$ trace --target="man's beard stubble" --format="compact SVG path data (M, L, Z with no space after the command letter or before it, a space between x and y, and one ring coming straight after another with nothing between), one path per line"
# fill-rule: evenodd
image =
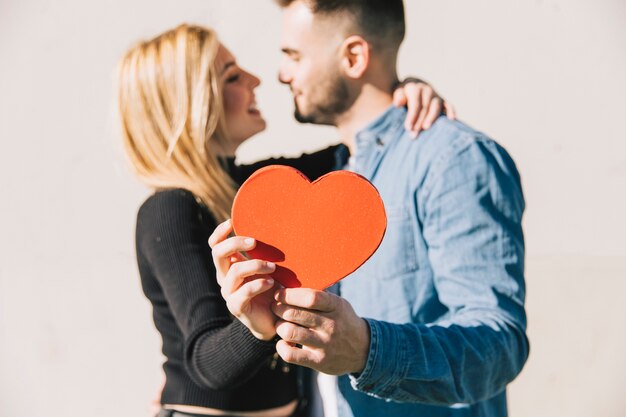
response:
M347 111L354 103L354 99L351 99L348 87L347 82L338 75L328 76L326 81L315 89L316 92L315 97L319 97L316 103L314 96L309 103L311 108L308 114L303 114L298 107L296 100L294 98L294 116L297 121L301 123L308 123L322 125L329 125L336 126L337 117Z

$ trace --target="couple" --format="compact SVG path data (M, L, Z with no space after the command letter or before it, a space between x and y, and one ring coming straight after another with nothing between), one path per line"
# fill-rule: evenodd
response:
M280 81L291 86L298 121L334 125L340 132L342 144L296 159L269 160L246 166L235 166L232 155L239 144L266 127L254 103L253 91L260 81L237 66L233 57L210 30L182 26L128 51L120 67L120 107L126 149L138 177L156 191L139 209L137 225L137 255L143 290L153 305L155 323L163 339L166 381L161 397L162 415L307 416L305 369L310 368L339 376L338 412L342 416L506 416L505 386L520 372L529 351L525 332L522 215L524 205L518 172L509 156L496 143L463 124L439 116L442 102L426 87L418 98L427 112L414 108L408 113L420 115L417 125L426 128L415 141L407 127L407 111L392 105L392 88L397 82L395 62L405 29L402 0L358 1L279 1L284 13ZM380 248L361 268L327 292L304 289L279 289L271 279L273 264L245 259L239 254L255 244L245 237L227 238L232 228L227 220L236 186L256 169L274 163L293 165L312 179L334 169L350 169L368 178L380 191L388 216L388 228Z

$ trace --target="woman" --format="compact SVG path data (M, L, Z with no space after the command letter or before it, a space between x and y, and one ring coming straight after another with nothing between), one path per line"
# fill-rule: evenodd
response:
M335 146L297 159L274 159L247 166L234 166L234 152L242 142L265 129L265 122L255 105L254 92L260 81L253 75L238 67L233 56L218 40L214 32L205 28L182 25L130 49L121 60L119 70L119 105L125 149L138 178L155 191L142 205L138 213L136 235L137 258L143 291L152 304L154 322L162 337L166 380L161 397L162 414L230 415L259 417L303 415L303 404L297 369L277 360L274 341L253 333L242 323L232 318L220 293L207 240L217 224L228 218L237 185L259 167L270 164L290 164L313 179L333 169ZM441 100L435 96L432 105L441 107ZM413 113L427 114L430 102L426 101L423 112Z

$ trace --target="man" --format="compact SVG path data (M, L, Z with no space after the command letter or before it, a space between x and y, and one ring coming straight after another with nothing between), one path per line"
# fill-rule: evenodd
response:
M280 318L275 328L278 335L277 352L286 362L303 365L328 374L339 375L339 412L341 416L503 416L507 414L505 387L521 370L530 349L525 333L522 214L524 205L519 175L511 158L495 142L465 125L441 117L414 142L402 124L406 111L392 107L392 86L397 82L396 59L404 34L404 13L402 0L282 0L283 18L281 81L291 87L298 121L336 126L352 157L349 163L347 151L339 155L343 166L367 177L380 191L387 211L388 225L385 237L376 253L359 269L337 285L335 294L307 289L278 289L272 311ZM222 292L234 314L254 327L257 317L249 313L252 299L269 288L258 279L241 285L246 276L272 273L274 264L255 261L230 262L234 253L251 248L243 236L224 240L231 228L227 222L216 229L211 241Z

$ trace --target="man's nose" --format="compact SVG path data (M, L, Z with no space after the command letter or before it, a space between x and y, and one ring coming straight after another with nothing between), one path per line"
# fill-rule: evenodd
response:
M278 79L280 83L285 84L290 84L291 80L291 78L286 71L282 68L280 68L278 74Z

